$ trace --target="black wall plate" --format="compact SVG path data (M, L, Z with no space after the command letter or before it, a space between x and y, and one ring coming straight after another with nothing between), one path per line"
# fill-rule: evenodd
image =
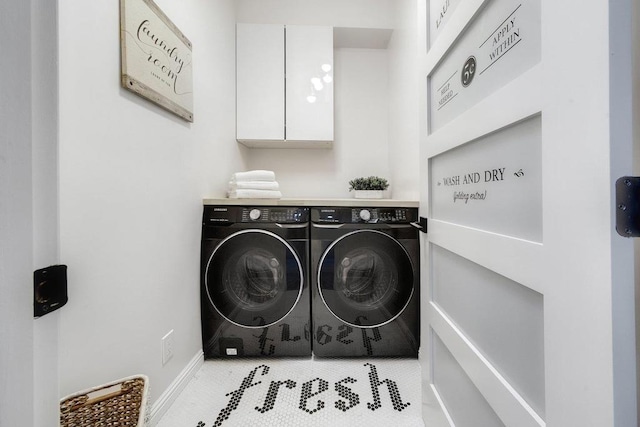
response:
M56 265L34 271L34 317L37 318L56 310L60 308L66 304L68 300L67 289L67 265Z
M615 184L616 192L616 230L622 237L640 237L640 177L626 176L618 179Z

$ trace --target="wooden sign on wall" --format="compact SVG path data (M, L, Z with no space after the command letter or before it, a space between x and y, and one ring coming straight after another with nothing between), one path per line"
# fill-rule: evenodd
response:
M192 44L152 0L120 0L121 52L121 83L124 88L130 90L193 123L192 48Z

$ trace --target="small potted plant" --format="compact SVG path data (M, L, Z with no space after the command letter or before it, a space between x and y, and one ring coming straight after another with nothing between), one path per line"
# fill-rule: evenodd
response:
M359 177L349 181L349 191L355 191L355 198L383 198L384 193L383 192L388 189L389 185L388 181L384 178L376 176L371 176L367 177Z

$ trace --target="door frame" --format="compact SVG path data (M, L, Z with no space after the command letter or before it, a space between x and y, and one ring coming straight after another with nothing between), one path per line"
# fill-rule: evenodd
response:
M0 87L1 110L3 119L0 123L3 140L0 150L0 227L3 231L0 246L3 256L0 260L0 294L10 297L0 300L0 340L3 344L3 350L0 354L0 376L3 380L0 389L0 425L47 426L59 419L58 340L58 312L33 320L33 270L58 263L58 227L57 148L58 135L57 76L57 1L35 0L15 0L0 4L0 16L10 17L0 27L1 38L8 42L0 61L5 84Z

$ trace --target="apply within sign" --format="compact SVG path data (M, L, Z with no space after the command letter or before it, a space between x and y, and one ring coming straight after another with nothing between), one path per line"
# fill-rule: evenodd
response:
M191 43L152 0L120 0L121 26L121 83L124 88L130 90L193 123L192 47Z
M480 12L429 77L429 99L430 105L429 132L433 133L472 107L539 63L541 59L541 0L491 0ZM439 10L431 11L442 21L435 21L442 28L456 3L445 1Z

